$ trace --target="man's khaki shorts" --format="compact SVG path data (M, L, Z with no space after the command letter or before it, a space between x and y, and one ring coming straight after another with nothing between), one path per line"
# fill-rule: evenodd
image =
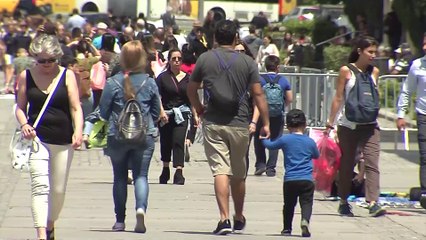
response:
M217 125L203 125L204 137L204 143L205 151L213 176L220 175L225 175L232 176L236 178L245 178L247 170L246 167L246 162L245 158L249 143L249 133L248 128Z

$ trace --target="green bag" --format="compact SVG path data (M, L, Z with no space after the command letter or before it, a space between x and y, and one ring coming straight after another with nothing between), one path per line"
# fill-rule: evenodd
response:
M94 124L88 140L90 149L91 148L105 148L107 145L107 140L108 126L107 122L105 122L100 120L95 123Z

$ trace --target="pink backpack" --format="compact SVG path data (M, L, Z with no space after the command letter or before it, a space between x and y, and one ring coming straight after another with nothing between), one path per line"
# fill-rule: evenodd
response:
M92 90L103 90L104 87L106 82L106 72L104 68L103 63L100 61L98 62L92 66L90 74L91 78L91 86Z

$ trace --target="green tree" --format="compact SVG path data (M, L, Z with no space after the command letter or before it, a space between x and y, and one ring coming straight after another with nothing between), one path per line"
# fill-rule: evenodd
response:
M423 35L426 31L426 0L393 0L393 8L397 14L401 22L404 29L407 29L409 35L412 42L412 51L415 55L419 56L421 54L422 50Z
M352 24L356 30L360 30L359 29L357 21L357 16L361 16L365 18L368 26L368 34L374 37L380 41L382 40L383 22L383 0L317 0L319 4L339 4L341 1L344 5L344 12L349 18Z
M397 14L402 24L403 28L407 30L412 42L412 50L414 54L418 55L421 53L421 49L423 38L423 33L426 32L426 0L393 0L393 8ZM345 11L355 28L358 29L356 18L357 15L364 15L369 26L369 34L379 40L382 38L383 12L383 0L317 0L319 4L337 4L341 2L345 5Z

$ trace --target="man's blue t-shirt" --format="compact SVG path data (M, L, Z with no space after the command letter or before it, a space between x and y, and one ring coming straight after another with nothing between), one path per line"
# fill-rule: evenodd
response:
M284 99L286 95L285 96L286 91L292 90L289 82L284 76L280 76L278 83L283 91ZM274 80L277 75L276 73L265 73L267 74L262 74L260 79L260 83L262 87L267 83L265 79L265 75L266 75L272 80Z
M297 134L291 133L280 137L273 141L269 140L262 140L265 147L271 150L283 149L284 155L284 164L285 170L284 181L306 180L313 181L312 173L313 171L313 166L312 159L315 159L319 157L319 152L316 144L313 139L309 138L307 135Z

